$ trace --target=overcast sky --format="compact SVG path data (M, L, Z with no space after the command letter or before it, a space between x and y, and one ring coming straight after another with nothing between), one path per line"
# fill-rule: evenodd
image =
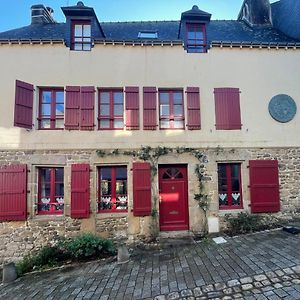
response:
M198 5L200 9L211 13L213 19L236 19L240 9L243 0L83 0L84 4L94 8L99 21L113 21L168 20L179 20L182 12L188 10L194 5ZM30 24L30 7L35 4L42 4L54 8L54 17L57 22L65 22L64 16L60 8L63 6L76 5L77 0L0 0L1 7L0 14L0 32L28 25Z

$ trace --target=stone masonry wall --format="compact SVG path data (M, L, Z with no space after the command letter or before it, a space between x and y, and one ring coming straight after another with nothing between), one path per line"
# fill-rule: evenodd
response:
M27 164L29 170L28 179L28 220L24 222L6 222L0 223L0 262L19 259L25 254L55 240L60 236L70 236L84 232L91 232L114 239L135 238L148 234L150 219L134 217L132 213L132 178L130 170L132 161L131 157L119 156L99 157L94 150L80 151L0 151L0 164L16 164L20 163ZM211 199L209 216L217 217L221 222L226 211L219 211L218 204L217 163L222 162L240 162L242 171L243 197L244 209L230 212L235 213L251 209L247 206L250 202L248 161L252 159L277 159L279 163L281 210L278 216L290 216L300 212L300 148L290 148L279 149L275 148L265 149L261 148L243 149L233 149L217 148L215 149L202 149L209 161L205 164L206 174L210 180L205 182L206 190ZM128 184L129 206L129 213L101 215L97 214L97 166L104 164L128 165ZM40 216L36 214L37 186L37 175L36 166L63 166L65 170L65 209L64 216ZM90 204L91 214L89 219L77 220L70 218L70 184L71 167L72 163L89 163L91 167L90 184ZM197 186L193 172L195 160L192 156L190 161L186 153L183 161L175 155L169 158L165 155L159 163L189 163L189 191L190 221L200 226L190 229L200 232L203 221L198 219L198 209L194 202L193 195Z

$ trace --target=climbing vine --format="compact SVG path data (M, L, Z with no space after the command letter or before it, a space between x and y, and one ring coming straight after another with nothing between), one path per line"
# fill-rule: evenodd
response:
M159 146L155 148L148 146L143 146L137 150L121 150L117 149L111 150L96 150L97 155L100 157L112 156L121 155L132 156L133 158L137 158L141 160L150 162L151 168L151 189L153 197L153 206L151 214L153 222L152 226L151 231L154 237L156 237L158 233L158 229L157 214L158 216L157 207L158 196L157 186L155 183L155 178L157 174L158 170L158 161L160 157L170 154L175 154L179 155L181 154L188 153L192 155L197 159L199 163L195 166L195 173L198 179L198 191L194 194L194 198L197 202L200 209L203 211L205 219L205 235L207 232L207 213L209 206L209 196L206 194L204 185L205 177L205 166L204 164L208 162L206 155L200 150L194 148L182 147L171 148L169 147Z

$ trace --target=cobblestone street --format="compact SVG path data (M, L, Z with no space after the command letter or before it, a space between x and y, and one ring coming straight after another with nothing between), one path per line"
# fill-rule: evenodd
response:
M227 243L218 245L211 241L200 242L185 246L168 248L163 250L151 250L134 252L129 263L120 265L115 262L106 263L99 261L42 273L31 274L19 279L11 284L0 286L0 299L155 299L159 300L168 299L268 299L272 300L283 299L300 299L300 236L294 235L278 230L231 238L227 238Z

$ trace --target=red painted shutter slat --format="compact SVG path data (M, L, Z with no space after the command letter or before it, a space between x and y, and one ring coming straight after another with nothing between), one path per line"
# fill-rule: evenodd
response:
M139 128L139 88L137 87L126 87L125 90L126 100L125 98L126 104L126 129L131 130L138 130Z
M201 129L200 105L200 95L199 88L197 87L187 87L186 94L187 92L187 126L189 130L194 130Z
M216 129L223 130L228 130L241 129L241 125L240 102L240 92L238 88L214 88L215 102L215 107L216 125Z
M19 127L30 129L32 129L33 122L32 117L33 119L33 93L34 89L33 85L17 80L16 79L15 101L14 122L14 126Z
M251 209L252 213L261 213L276 212L280 211L279 183L278 168L278 160L249 160L250 176L250 191Z
M89 200L90 192L90 170L88 164L73 164L71 167L71 218L88 218L90 211L90 198Z
M80 104L81 112L81 116L80 129L83 130L93 130L94 128L94 109L95 95L95 91L94 87L90 86L91 87L81 87L81 106Z
M22 221L27 219L27 165L11 165L9 166L1 166L0 169L0 221Z
M150 163L145 162L143 163L133 163L133 212L134 216L149 216L151 213L151 172Z
M65 114L65 128L71 130L77 130L79 129L80 117L80 87L78 86L67 86L66 89L66 93Z
M156 130L157 126L157 114L156 109L157 111L156 97L157 91L155 87L144 87L143 90L143 126L144 130Z

